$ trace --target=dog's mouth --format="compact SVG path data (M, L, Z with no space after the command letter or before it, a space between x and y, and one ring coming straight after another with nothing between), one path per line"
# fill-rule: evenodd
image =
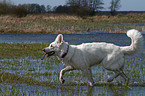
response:
M48 57L54 55L56 53L53 51L49 52L45 52L45 53L47 56Z

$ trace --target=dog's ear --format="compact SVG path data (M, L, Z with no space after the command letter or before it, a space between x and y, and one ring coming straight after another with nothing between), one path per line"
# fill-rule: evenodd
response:
M63 41L63 36L64 35L60 34L56 37L55 41L58 43L62 43Z

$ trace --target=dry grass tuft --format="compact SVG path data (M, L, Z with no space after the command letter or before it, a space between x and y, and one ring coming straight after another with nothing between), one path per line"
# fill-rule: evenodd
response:
M87 32L107 32L120 33L125 32L129 29L130 29L134 28L139 30L145 32L145 27L143 24L145 24L145 14L130 14L126 15L108 16L104 15L100 16L96 16L83 18L76 16L65 15L51 14L40 14L38 15L28 15L25 17L19 18L12 16L0 16L0 32L9 32L28 33L68 33ZM142 26L138 25L141 24L144 26Z

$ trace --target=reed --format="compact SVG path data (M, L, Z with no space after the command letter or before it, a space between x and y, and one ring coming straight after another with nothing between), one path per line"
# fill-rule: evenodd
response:
M101 16L97 16L81 18L76 16L65 15L49 14L41 14L39 15L29 15L25 17L21 18L19 18L11 16L0 16L0 25L3 25L1 26L0 27L0 32L5 32L29 33L65 33L72 34L82 32L103 32L120 33L125 32L129 29L135 28L143 32L145 32L144 28L145 18L145 14L132 14L126 15L108 16L105 15ZM140 25L141 24L143 25Z

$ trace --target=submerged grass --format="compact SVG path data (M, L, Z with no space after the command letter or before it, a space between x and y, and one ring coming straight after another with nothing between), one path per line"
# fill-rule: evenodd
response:
M144 26L145 20L145 14L130 14L126 15L108 16L105 15L101 16L97 16L81 18L76 16L64 15L60 15L52 14L54 15L46 14L42 14L40 15L29 15L25 17L21 18L18 18L10 16L0 16L0 25L3 25L1 26L0 27L0 32L12 32L31 33L71 33L84 32L89 32L93 31L98 32L107 32L120 33L125 32L129 29L135 28L136 29L140 30L141 32L145 32L145 24ZM141 24L143 25L140 25Z
M50 57L48 61L47 57L44 61L40 61L40 59L43 55L42 48L43 48L49 45L45 44L35 44L15 43L11 44L7 43L0 43L0 73L0 84L11 84L12 88L7 87L4 85L6 87L1 87L0 90L1 91L0 95L29 95L35 93L34 95L40 95L42 91L44 96L46 95L45 91L46 92L51 90L39 91L38 90L40 89L37 89L38 92L26 91L20 91L25 88L24 87L19 90L16 89L18 88L12 85L17 85L21 86L21 84L23 84L42 87L41 86L52 88L50 89L53 90L58 90L55 92L51 92L46 94L49 95L55 95L60 93L60 90L62 93L60 94L65 95L70 95L75 94L70 92L76 92L77 95L89 95L93 94L98 95L105 95L110 94L109 91L110 89L113 94L118 94L119 91L120 93L120 86L124 90L130 90L129 86L130 87L134 87L138 86L140 87L145 87L144 76L145 72L144 67L144 63L142 64L137 64L144 62L144 59L140 58L133 59L127 58L125 67L126 66L125 70L128 76L131 77L131 81L128 86L124 83L122 78L111 83L104 82L108 79L108 75L113 75L113 73L107 71L100 66L96 67L99 69L92 68L93 72L93 77L96 83L95 84L95 88L91 88L89 87L85 90L84 87L87 87L88 83L84 74L83 74L79 71L75 71L68 73L67 72L64 76L65 81L66 80L65 84L61 85L59 81L59 73L63 66L60 61L57 60L57 58ZM99 90L97 89L101 87L106 89ZM132 74L131 76L129 75Z
M3 72L1 72L0 75L0 83L9 83L22 84L33 85L44 86L48 86L52 88L57 88L62 86L58 86L58 84L56 83L45 81L39 81L29 77L25 77L17 75L13 73ZM128 85L123 84L125 83L119 82L121 83L117 82L109 82L111 83L105 82L97 82L96 81L95 86L122 86L127 87L132 86L130 87L136 86L145 87L145 83L139 83L133 84L135 83L131 83ZM80 86L85 86L88 84L86 83L80 83L72 82L68 82L63 85L65 86L75 86L80 85L78 86L82 85Z
M20 84L24 83L22 84L34 85L43 86L47 86L55 88L57 87L56 84L51 83L53 82L41 82L34 79L28 77L24 77L17 75L13 73L1 72L0 75L0 79L1 77L0 82L1 83L13 83Z
M29 76L36 77L35 79L42 76L48 78L47 76L54 79L51 80L57 80L58 78L59 72L63 67L63 66L60 61L56 58L50 57L48 61L47 57L46 60L42 61L40 59L43 55L42 49L47 46L49 45L45 44L40 44L34 43L36 44L15 43L11 44L7 43L0 43L0 60L1 58L0 65L0 70L6 70L14 73L18 73L25 76ZM131 59L129 58L126 59L126 66L125 70L127 75L130 76L129 74L132 73L131 79L131 83L136 82L144 83L144 73L145 75L144 66L144 59L140 58L141 57L136 57L136 59L134 58ZM96 77L97 75L97 80L95 81L105 81L108 77L108 75L113 75L113 72L107 71L101 67L99 65L98 68L97 72L95 68L92 68L93 72L93 77ZM74 72L67 73L66 72L65 77L72 78L72 82L73 81L75 81L74 78L75 80L81 82L85 80L81 80L86 76L79 71L76 71ZM76 78L77 77L79 78Z

